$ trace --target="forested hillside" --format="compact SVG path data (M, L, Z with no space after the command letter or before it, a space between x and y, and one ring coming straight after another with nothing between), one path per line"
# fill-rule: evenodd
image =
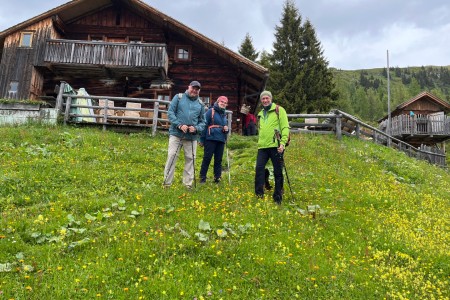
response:
M346 70L331 69L333 73L339 96L338 104L340 109L357 116L366 121L375 121L387 114L388 102L387 68L379 68L377 69L370 69L346 71ZM405 68L391 67L389 75L390 79L390 92L391 110L401 103L415 96L423 91L427 91L450 103L450 73L449 66L423 66L421 67L411 67Z

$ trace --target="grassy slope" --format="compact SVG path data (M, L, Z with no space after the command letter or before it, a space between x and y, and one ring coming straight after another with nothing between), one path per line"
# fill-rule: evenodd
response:
M0 299L45 299L85 299L89 298L134 299L370 299L392 298L427 299L449 299L450 249L449 211L450 175L447 171L410 158L394 150L353 139L336 140L329 136L294 135L286 154L287 168L295 200L291 196L287 185L285 200L281 207L274 205L269 196L263 200L256 199L252 194L256 143L255 137L233 136L228 145L231 162L231 186L226 172L220 185L209 183L189 192L180 185L182 162L177 163L177 185L168 191L161 190L162 172L166 156L167 136L153 138L147 134L126 135L89 129L24 127L4 128L0 129L0 170ZM309 205L319 205L321 209L315 216L306 212ZM198 173L202 152L199 148L197 162Z

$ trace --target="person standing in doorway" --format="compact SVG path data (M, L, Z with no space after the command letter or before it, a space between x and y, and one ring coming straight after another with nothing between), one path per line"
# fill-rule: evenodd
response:
M249 112L249 113L246 114L244 120L244 135L249 136L257 135L256 134L256 119L255 115Z
M258 138L258 148L255 171L255 193L257 197L264 197L265 175L265 167L269 159L271 160L273 167L275 186L273 194L274 203L281 204L283 193L283 175L282 171L283 165L283 155L289 134L289 124L287 114L284 108L272 102L272 95L270 91L263 91L260 95L260 100L263 108L258 114L259 133ZM278 144L275 134L279 132L281 139Z
M169 130L169 137L168 154L164 172L164 180L163 184L166 189L172 185L174 177L176 163L181 148L183 148L185 162L183 174L183 183L188 189L192 188L195 176L195 157L196 153L198 136L203 131L205 126L204 111L204 106L199 97L199 93L202 85L197 81L192 81L189 85L185 93L181 93L174 96L170 104L168 111L168 117L171 124Z
M204 147L204 154L201 166L200 175L200 183L206 183L208 169L213 156L214 156L214 182L218 184L221 180L222 168L222 161L227 135L229 131L228 126L228 122L225 111L228 104L228 99L224 96L220 96L214 104L205 114L206 125L201 137L200 140Z

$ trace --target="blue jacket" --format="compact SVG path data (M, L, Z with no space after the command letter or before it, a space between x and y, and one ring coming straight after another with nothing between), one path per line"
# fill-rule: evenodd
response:
M180 98L178 94L174 96L170 104L168 111L168 117L171 124L169 131L169 135L173 135L184 139L191 140L197 140L200 133L202 133L205 127L204 110L204 106L198 97L192 98L189 97L187 91ZM196 129L196 134L184 133L177 127L184 124L187 125L193 125Z
M200 140L203 144L205 140L212 141L216 141L224 143L226 142L228 130L224 132L223 127L229 124L226 117L225 109L220 108L217 103L214 103L213 107L210 108L205 114L206 123L205 128L202 133ZM212 113L214 109L214 121L212 118Z

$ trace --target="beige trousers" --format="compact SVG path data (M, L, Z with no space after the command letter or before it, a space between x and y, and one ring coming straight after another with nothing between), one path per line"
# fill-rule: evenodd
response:
M195 157L197 146L197 140L191 140L183 139L179 137L171 135L169 138L168 155L164 171L164 185L171 185L173 182L175 171L176 164L181 148L184 150L184 157L185 161L183 175L183 184L188 187L192 187L192 184L194 180L195 171L194 169Z

